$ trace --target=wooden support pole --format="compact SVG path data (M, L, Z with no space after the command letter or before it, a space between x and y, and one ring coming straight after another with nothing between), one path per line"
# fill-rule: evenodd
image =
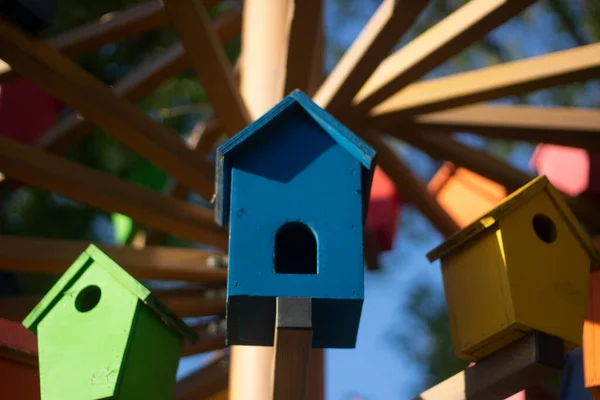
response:
M600 77L600 43L593 44L502 64L415 83L398 92L372 109L370 115L378 115L392 112L407 117L504 97L512 96L554 86Z
M250 121L250 117L233 78L231 65L227 59L225 52L218 38L210 24L208 13L200 0L166 0L165 5L172 18L176 29L198 76L202 83L219 119L228 135L232 136L243 129Z
M559 378L564 360L564 352L562 340L539 332L535 332L485 358L472 367L468 368L424 392L413 400L503 400L522 390L532 386L546 386L551 380Z
M170 198L147 188L124 181L110 175L73 162L51 153L25 145L4 137L0 137L0 170L7 176L106 211L122 213L139 222L150 225L182 237L223 249L227 248L228 234L215 224L213 213L208 209L202 208L177 199Z
M0 57L8 62L17 70L64 102L70 105L135 151L165 171L178 178L206 199L210 199L214 192L214 170L210 162L193 153L176 134L153 120L133 104L118 96L109 88L72 62L42 42L29 37L9 22L0 19Z
M172 280L216 284L226 284L227 269L219 266L224 264L225 255L221 253L195 249L153 246L142 249L135 249L131 247L119 247L96 243L98 247L136 279ZM0 235L0 270L40 273L62 275L90 243L85 241L7 236Z
M273 400L305 400L309 359L312 346L312 300L307 298L276 297L276 315L273 368Z
M388 57L380 63L375 71L354 99L361 111L366 112L384 100L418 79L464 49L532 4L536 0L472 0L464 5L437 24Z
M600 151L600 110L565 107L541 107L517 105L496 105L476 104L407 118L393 112L374 115L368 123L383 132L391 132L402 129L415 135L433 134L437 133L452 134L456 132L468 132L491 138L526 141L535 143L540 142L583 148L593 151Z

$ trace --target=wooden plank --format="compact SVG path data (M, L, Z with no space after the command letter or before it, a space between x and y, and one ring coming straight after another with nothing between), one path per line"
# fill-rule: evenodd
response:
M228 135L232 136L241 130L250 123L250 117L232 76L232 68L227 58L223 48L210 24L209 14L200 0L165 0L165 6L172 19L188 55L197 74L203 85L217 116L222 123Z
M39 149L27 146L4 137L0 137L0 171L9 177L51 191L80 202L111 212L116 212L126 215L139 222L157 227L173 234L223 249L227 246L228 234L214 223L212 211L192 205L183 201L167 197L151 190L119 179L97 170L80 165Z
M133 104L122 98L82 69L43 43L26 35L7 21L0 21L0 57L10 63L14 68L37 84L77 110L135 151L168 173L175 176L205 198L210 199L214 191L214 174L212 165L208 160L200 158L190 150L177 135L153 120Z
M294 90L297 89L307 92L311 82L312 66L314 62L312 58L319 55L315 53L314 45L317 44L319 32L321 28L323 5L322 0L290 0L290 6L288 11L290 15L288 22L289 26L284 89L284 95L288 94Z
M394 182L397 191L403 200L413 203L422 214L426 216L435 228L443 235L447 237L459 230L458 226L428 191L425 183L415 176L410 169L389 147L383 140L379 134L374 133L370 133L364 137L377 153L377 163L392 180Z
M217 258L223 258L224 254L195 249L166 247L147 247L143 249L135 249L131 247L119 247L100 244L96 244L100 249L137 279L146 279L188 281L207 283L226 283L227 271L223 269L211 268L209 264L214 265ZM90 242L84 241L16 237L0 235L0 270L54 274L62 274L87 247Z
M308 364L312 346L312 299L308 298L276 297L276 316L274 346L273 373L273 400L305 400L308 369Z
M551 381L560 379L561 370L564 360L564 353L562 341L558 338L539 333L532 333L515 343L503 349L480 361L475 365L451 377L417 396L414 400L499 400L507 398L520 391L529 387L539 385L546 388Z
M529 92L553 86L582 81L600 76L600 43L598 43L511 62L412 84L373 108L371 115L377 115L394 112L398 115L409 116L426 113Z
M495 105L477 104L413 117L407 119L393 112L377 115L372 118L372 124L382 131L396 130L400 128L418 134L468 132L491 138L549 143L584 148L593 151L600 151L600 111L593 109L589 109L565 107L541 107L514 105Z
M395 136L421 149L435 159L448 161L465 168L496 182L505 187L511 192L526 184L535 177L521 171L502 160L493 156L488 153L463 144L455 140L437 135L415 135L411 133L403 134L396 132ZM567 203L583 224L598 228L600 228L600 211L597 206L585 199L575 198L565 195Z
M200 339L195 343L186 342L183 346L181 356L184 357L192 355L205 353L225 348L225 336L224 319L211 322L192 326L198 335Z
M342 109L348 107L365 82L413 23L420 13L430 1L427 0L384 0L362 30L356 39L329 75L314 97L316 103L335 115L339 115Z
M191 64L184 48L179 42L170 47L164 52L145 61L112 86L113 92L133 102L137 102L141 100L158 87L168 79L185 71ZM94 123L84 118L76 112L63 119L45 134L36 145L57 152L62 152L85 135L90 133L95 127ZM235 7L214 19L213 26L220 40L225 43L238 34L241 26L241 11L240 7Z
M488 33L522 11L536 0L471 0L437 24L385 59L378 67L354 99L360 109L366 112L384 100L429 72L483 37Z
M315 41L312 47L313 51L310 58L311 63L310 66L308 85L306 89L306 94L312 98L325 79L325 38L323 17L324 7L319 8L319 20L317 24L317 31ZM323 400L318 398L314 400Z
M205 316L222 315L225 313L225 302L224 298L207 298L202 292L198 293L187 293L184 291L178 294L170 293L170 291L163 292L158 289L152 292L170 309L174 312L181 318L201 317ZM39 302L42 296L8 296L0 297L0 318L3 318L14 321L22 321Z
M211 362L199 370L182 379L176 384L173 399L176 400L190 400L205 399L226 389L228 385L229 377L229 373L228 369L229 363L229 358L223 355L216 358Z

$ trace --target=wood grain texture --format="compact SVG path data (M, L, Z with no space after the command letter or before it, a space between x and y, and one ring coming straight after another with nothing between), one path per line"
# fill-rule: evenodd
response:
M174 393L173 400L189 400L206 399L226 389L228 385L229 377L229 357L225 355L219 355L208 364L199 370L182 379L176 384Z
M459 9L394 53L381 62L375 71L358 93L354 100L361 111L366 112L384 100L413 82L478 40L486 34L519 13L536 0L473 0L463 5Z
M171 280L196 282L216 284L226 282L227 273L226 269L217 269L207 266L207 260L224 257L223 253L184 248L162 247L147 247L143 249L135 249L131 247L119 247L99 244L98 247L133 276L138 279ZM63 240L38 238L28 238L0 235L0 270L54 274L61 275L87 247L90 243L86 241Z
M313 65L318 61L312 59L319 56L315 47L318 46L318 37L321 33L323 20L322 19L323 5L322 0L290 0L290 4L288 10L289 15L288 20L288 39L285 74L284 95L286 95L297 89L304 91L308 90L314 75Z
M306 388L308 369L308 363L311 352L312 330L308 329L276 328L275 336L273 374L273 400L305 400Z
M113 92L133 102L138 102L158 87L168 79L185 71L190 65L190 60L181 43L176 43L160 54L149 58L135 68L112 86ZM42 138L36 145L58 153L65 151L68 147L86 135L93 131L96 125L91 121L76 113L73 113L65 117L57 124L44 134ZM241 21L241 10L237 6L216 17L212 26L221 41L226 43L239 33Z
M69 60L42 42L31 38L6 21L0 21L0 57L8 62L16 69L37 84L64 102L70 105L135 151L165 171L175 176L207 199L211 198L214 190L212 165L207 160L200 158L185 146L184 142L174 133L153 120L137 107L121 97Z
M213 213L209 210L175 199L167 197L151 190L122 180L102 172L77 164L45 151L24 145L0 136L0 170L7 176L107 211L122 213L141 223L148 224L180 236L220 248L225 250L228 240L226 232L217 226L213 220Z
M428 0L385 0L381 4L321 86L314 97L316 103L335 115L340 115L342 110L350 106L354 97L380 63L389 53L410 27L429 2Z
M540 333L533 333L510 346L496 353L422 393L412 400L502 400L526 388L533 386L547 386L550 381L559 378L564 357L563 348L560 340Z
M390 112L379 114L374 114L370 120L369 124L384 132L401 129L411 131L416 135L441 133L450 134L457 132L465 132L474 133L485 137L512 140L526 141L535 143L540 142L583 148L593 151L600 151L600 110L567 107L541 107L518 105L498 105L476 104L407 118L400 113Z
M228 135L232 136L241 130L251 121L243 100L233 79L231 66L220 42L211 25L208 13L200 0L165 0L165 6L171 17L188 56L214 108Z
M526 59L520 60L411 84L373 108L370 114L375 115L392 112L405 116L409 116L426 113L529 92L540 89L594 78L600 76L600 44L597 43Z
M510 193L528 183L534 177L510 165L506 162L483 151L470 147L455 140L437 135L417 135L395 132L395 136L419 148L435 159L448 161L472 171L504 186ZM600 210L591 202L581 198L575 198L565 195L568 205L583 224L595 227L600 227Z

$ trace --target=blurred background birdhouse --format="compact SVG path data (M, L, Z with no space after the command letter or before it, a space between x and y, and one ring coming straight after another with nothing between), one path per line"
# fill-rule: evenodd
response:
M581 344L585 305L590 266L599 264L600 258L590 239L583 231L562 197L545 177L538 177L511 195L475 222L454 235L427 255L430 261L441 259L443 279L454 349L457 356L469 360L477 360L492 353L534 330L540 331L563 339L567 347L573 349Z
M175 378L184 337L195 340L197 334L151 295L149 291L92 244L62 276L27 317L23 323L28 329L37 334L40 364L40 380L42 399L88 398L93 399L116 398L140 398L171 399Z
M37 341L35 335L29 331L20 323L3 319L0 319L0 398L4 399L35 400L40 400L40 391L38 365Z
M313 347L352 348L355 344L364 295L363 230L374 165L374 151L301 92L295 91L264 115L220 147L217 156L217 192L215 206L216 219L221 224L228 223L230 232L227 313L227 339L229 344L273 346L275 319L275 299L279 296L312 298Z

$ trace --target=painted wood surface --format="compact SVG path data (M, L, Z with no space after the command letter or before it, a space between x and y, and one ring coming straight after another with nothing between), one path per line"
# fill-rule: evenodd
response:
M583 364L583 384L595 399L600 399L600 270L591 271L587 296L586 314L583 331L583 338L582 355L581 360ZM600 249L600 237L596 236L593 240L596 247Z
M495 208L430 252L427 257L432 261L441 257L445 292L450 320L454 349L457 356L469 360L478 360L504 347L534 330L545 332L564 340L567 348L573 349L581 344L586 296L591 262L596 265L600 259L598 253L558 193L544 177L539 177L507 198Z
M0 320L0 398L7 399L30 400L40 400L40 393L37 342L35 335L29 331L20 323L3 319Z
M176 374L184 338L195 341L198 334L171 312L144 287L92 244L64 274L26 318L23 323L28 329L37 334L40 364L40 382L42 399L121 398L143 398L170 399L173 392Z
M313 344L317 348L331 347L352 348L355 344L363 299L363 225L373 169L374 151L297 90L266 114L219 148L217 164L217 196L215 208L216 220L222 223L229 221L230 234L228 292L228 344L274 345L275 296L313 297ZM295 263L293 257L285 259L296 251L300 257L311 254L296 270L286 270ZM291 238L291 247L286 247L287 238Z

